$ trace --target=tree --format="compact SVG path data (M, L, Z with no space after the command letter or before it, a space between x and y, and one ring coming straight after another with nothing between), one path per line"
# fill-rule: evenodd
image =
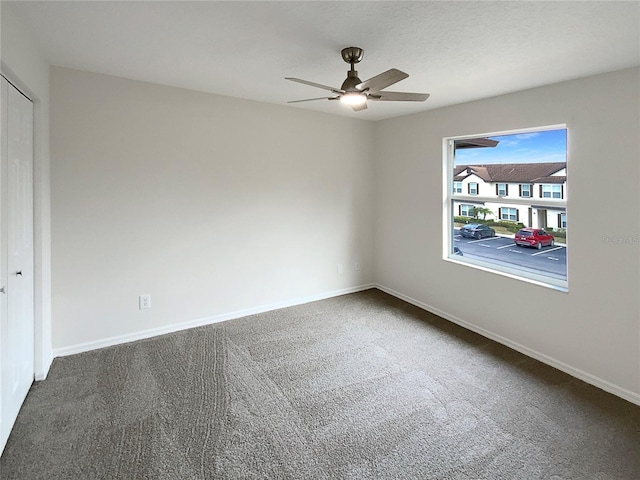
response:
M473 211L474 218L478 218L479 215L482 215L482 220L486 220L486 216L488 215L493 216L493 212L489 209L485 207L475 207L474 206Z

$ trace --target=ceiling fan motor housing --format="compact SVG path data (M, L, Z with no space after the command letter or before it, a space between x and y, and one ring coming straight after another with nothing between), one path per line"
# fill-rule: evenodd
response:
M358 71L352 70L347 72L348 74L347 78L346 78L341 87L341 90L348 92L352 91L357 92L361 92L355 86L363 82L357 77Z

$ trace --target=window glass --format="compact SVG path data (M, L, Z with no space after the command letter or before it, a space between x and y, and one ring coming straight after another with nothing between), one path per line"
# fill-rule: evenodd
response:
M541 185L542 198L558 198L558 199L562 198L562 185Z
M472 217L474 216L474 209L473 205L462 204L461 206L460 204L460 214L461 216Z
M518 213L516 208L502 207L500 209L500 218L504 220L517 221L518 219Z
M446 224L452 226L445 233L444 257L457 262L550 286L567 291L567 242L566 233L567 211L567 130L563 126L515 132L446 138L445 181L449 184L444 214ZM463 236L460 229L470 223L482 225L486 232L480 239L472 237L466 229ZM473 197L472 201L465 202L465 196Z

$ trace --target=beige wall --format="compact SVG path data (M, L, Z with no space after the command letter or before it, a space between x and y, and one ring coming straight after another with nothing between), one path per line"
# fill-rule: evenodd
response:
M53 246L53 283L54 347L59 351L75 351L161 329L169 330L199 321L209 321L358 288L373 282L373 128L372 123L278 106L241 100L59 68L51 68L51 82ZM138 295L151 294L151 310L138 310Z
M640 404L640 275L639 230L640 208L639 185L640 80L637 68L582 79L376 123L376 207L375 279L382 287L427 308ZM470 135L566 123L568 128L568 294L442 260L442 230L443 190L442 139L449 136ZM617 238L631 239L619 244Z
M625 70L376 123L372 123L56 68L52 69L52 141L54 346L61 353L158 331L305 300L375 282L384 289L640 404L640 259L638 243L614 243L603 238L639 238L639 69ZM559 124L568 125L569 293L565 293L442 260L442 138ZM138 311L137 297L145 292L152 295L152 310ZM336 273L337 262L344 265L343 275ZM357 260L363 267L358 273L352 267Z

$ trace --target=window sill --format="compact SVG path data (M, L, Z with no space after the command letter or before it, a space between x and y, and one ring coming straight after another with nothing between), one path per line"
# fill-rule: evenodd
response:
M494 260L490 262L481 260L481 259L449 254L442 259L444 260L453 263L513 279L548 288L564 293L568 293L568 281L564 279L528 271L523 267L512 267L505 263L501 264Z

